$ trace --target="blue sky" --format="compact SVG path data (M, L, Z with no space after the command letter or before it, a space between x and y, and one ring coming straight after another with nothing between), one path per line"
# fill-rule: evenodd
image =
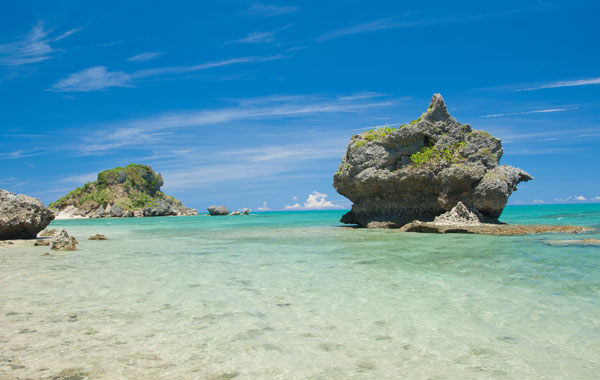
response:
M377 125L402 123L415 119L426 109L432 93L441 92L453 116L502 139L505 153L501 163L522 167L536 178L520 186L510 199L512 204L600 201L600 64L598 2L566 0L475 2L341 1L265 2L233 1L150 3L146 1L61 2L29 1L6 3L0 16L0 188L35 196L48 203L92 179L98 171L134 162L150 165L165 178L164 191L201 210L212 204L266 209L347 207L351 204L333 190L332 179L351 135Z

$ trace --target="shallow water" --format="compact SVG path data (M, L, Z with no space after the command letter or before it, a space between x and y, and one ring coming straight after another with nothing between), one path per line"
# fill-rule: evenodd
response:
M406 234L385 230L356 230L336 228L342 212L259 213L249 216L74 220L53 222L51 227L65 227L80 240L79 251L43 255L49 247L33 247L31 243L0 249L0 379L49 378L61 374L100 379L594 379L600 371L600 247L544 245L547 240L584 238L583 235L545 235L506 237L463 235ZM511 223L572 224L600 227L600 204L557 206L516 206L507 208L502 219ZM87 237L96 233L106 234L108 241L86 241ZM600 233L585 234L588 238L600 238Z

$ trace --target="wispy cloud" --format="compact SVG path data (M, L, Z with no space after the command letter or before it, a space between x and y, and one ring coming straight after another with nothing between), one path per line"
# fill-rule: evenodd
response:
M334 30L323 34L316 38L316 42L323 42L335 38L356 34L387 29L421 25L425 21L417 21L409 23L398 21L399 17L388 17L362 23L355 24L355 25Z
M299 8L296 6L289 5L287 6L282 6L257 2L251 4L249 8L244 11L243 14L261 17L265 17L276 16L296 12Z
M132 87L135 80L164 75L172 75L181 74L237 64L264 62L278 59L287 58L284 56L276 55L274 56L252 57L241 57L224 60L208 62L196 65L186 66L161 67L136 71L130 74L123 71L110 71L104 66L97 66L85 69L75 73L71 74L55 83L49 90L59 92L85 92L103 90L112 87Z
M198 127L228 123L240 120L262 120L286 117L302 117L323 114L357 112L366 109L391 105L392 101L385 99L378 99L344 100L336 97L332 98L317 95L293 96L294 102L287 101L289 96L278 96L241 100L236 107L161 114L153 117L112 124L118 128L102 128L103 132L90 138L89 142L81 147L82 153L99 153L130 144L145 144L163 139L163 135L159 134L171 129L190 127ZM290 153L283 151L273 150L262 153L274 156L282 156Z
M102 90L112 87L125 87L130 86L131 76L126 73L121 71L113 72L108 71L106 67L102 66L96 66L72 74L60 80L51 87L50 91L63 92L86 92Z
M52 58L54 53L60 50L53 47L51 44L62 40L81 30L83 28L77 28L68 30L56 36L52 36L52 32L45 29L43 22L38 22L29 33L17 40L10 43L0 44L0 65L7 66L17 66L30 64L44 61Z
M306 202L302 206L299 202L292 205L286 205L284 209L287 210L312 210L335 209L339 209L344 207L327 200L326 201L327 195L314 190L312 193L308 195Z
M165 52L145 52L133 56L128 58L127 57L127 61L138 62L144 62L156 59L165 54Z
M237 44L237 43L246 44L270 43L275 41L275 36L276 32L250 32L246 37L236 40L225 42L224 45Z
M529 10L539 10L541 7L531 7L531 9L518 9L501 12L460 16L451 16L436 18L423 16L417 19L409 19L414 13L407 13L403 15L381 18L369 21L359 23L327 32L314 39L318 42L323 42L332 39L352 35L388 29L403 29L461 23L508 16Z
M490 118L507 116L524 115L541 113L545 113L560 112L579 109L581 107L572 107L568 108L559 108L545 109L528 111L508 113L494 114L483 115L479 117L487 118Z
M534 87L514 90L515 91L530 91L542 89L555 88L568 87L583 86L600 84L600 77L595 78L591 78L578 80L564 81L560 81Z

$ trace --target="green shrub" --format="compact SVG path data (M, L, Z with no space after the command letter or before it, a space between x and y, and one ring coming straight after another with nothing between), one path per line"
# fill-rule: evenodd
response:
M411 155L410 159L414 167L422 167L437 163L441 163L445 162L451 164L462 162L465 159L460 155L460 151L466 145L463 141L446 147L440 150L436 149L435 146L424 147L422 150Z

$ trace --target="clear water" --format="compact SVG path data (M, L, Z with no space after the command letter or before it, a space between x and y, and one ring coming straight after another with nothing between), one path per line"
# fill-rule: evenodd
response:
M600 379L600 248L589 246L552 246L544 243L549 240L580 239L584 235L537 235L510 237L463 235L404 234L389 230L355 230L338 228L341 212L268 213L233 217L192 217L53 221L52 227L65 227L80 240L79 251L56 253L28 242L0 248L0 379L50 378L59 374L102 379L594 379ZM513 223L585 225L600 228L600 204L556 206L516 206L507 208L502 220ZM96 233L107 235L109 241L88 241L86 237ZM600 238L600 233L585 234L585 238Z

